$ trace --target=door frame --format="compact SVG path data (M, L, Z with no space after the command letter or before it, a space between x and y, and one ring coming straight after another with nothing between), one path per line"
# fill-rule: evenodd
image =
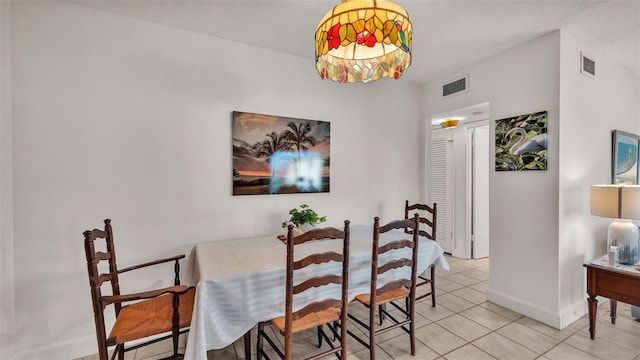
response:
M463 242L461 251L464 259L473 259L473 245L472 245L474 234L472 234L473 228L473 224L475 220L474 215L474 180L475 172L474 168L475 164L474 159L475 141L474 137L476 134L475 128L486 126L490 130L489 126L490 122L488 118L486 119L465 124L466 136L466 146L467 150L466 157L466 190L465 213L467 220L465 226L465 241Z

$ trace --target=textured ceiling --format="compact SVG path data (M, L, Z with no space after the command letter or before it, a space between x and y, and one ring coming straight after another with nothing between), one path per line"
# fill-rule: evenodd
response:
M419 83L493 55L556 29L563 28L591 47L597 49L640 76L640 0L589 1L581 0L549 0L529 1L511 0L489 1L443 1L397 0L409 13L414 28L412 66L403 75L403 79ZM308 58L314 61L314 29L321 17L340 1L317 1L295 0L278 1L156 0L78 0L73 2L94 8L117 13L179 28Z

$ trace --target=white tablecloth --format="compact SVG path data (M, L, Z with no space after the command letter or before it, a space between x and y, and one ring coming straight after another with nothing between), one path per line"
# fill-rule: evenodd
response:
M274 236L253 238L210 242L195 245L187 259L184 280L185 285L197 285L195 301L190 330L185 351L185 359L206 359L206 350L224 348L242 336L258 322L284 315L285 287L286 245ZM369 292L371 268L372 226L351 226L350 246L349 300L357 295ZM422 273L433 263L449 271L449 266L442 254L444 250L434 241L421 237L419 244L418 273ZM342 240L338 239L313 241L296 247L296 259L311 253L326 251L330 249L341 250ZM307 299L297 296L294 305L298 308L327 293L340 294L340 287L327 286L305 295ZM380 243L411 236L399 231L392 231L381 235ZM389 279L379 278L379 284L385 284ZM398 273L388 272L385 276L396 277ZM340 274L341 268L336 264L335 272Z

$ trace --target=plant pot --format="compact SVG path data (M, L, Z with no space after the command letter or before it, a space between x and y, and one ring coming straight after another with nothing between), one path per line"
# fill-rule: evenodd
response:
M296 226L293 230L293 234L294 236L298 236L303 234L308 231L316 227L314 226L316 225L305 223L307 224L302 224L298 226Z

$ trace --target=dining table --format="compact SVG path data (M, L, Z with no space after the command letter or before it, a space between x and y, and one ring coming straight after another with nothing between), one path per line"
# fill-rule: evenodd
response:
M249 331L259 322L285 315L286 246L282 236L271 235L259 237L214 241L194 244L185 264L184 285L197 286L190 328L185 351L185 360L196 360L207 359L207 350L224 348L245 335L245 351L250 351ZM349 250L349 301L359 294L370 292L370 287L373 226L351 226ZM450 270L442 249L435 241L419 236L417 270L418 274L423 273L431 264ZM312 241L301 245L296 245L296 259L314 253L342 249L342 239ZM320 288L296 298L294 308L299 308L319 297L334 292L339 298L340 286L333 288ZM380 235L380 244L413 236L400 230L393 230ZM406 268L387 272L377 282L382 284L401 277ZM341 264L335 264L335 273L341 273ZM305 276L314 276L311 272Z

